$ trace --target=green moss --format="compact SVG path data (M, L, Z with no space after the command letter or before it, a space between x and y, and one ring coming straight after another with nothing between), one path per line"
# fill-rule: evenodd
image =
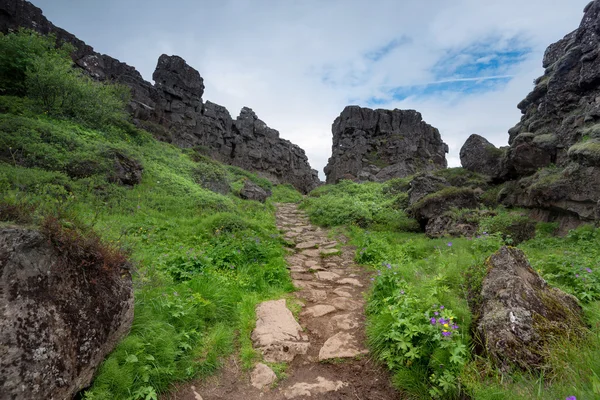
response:
M450 186L443 189L437 192L430 194L426 196L410 207L412 211L425 207L430 204L436 202L440 201L444 199L459 197L465 195L472 195L474 190L470 188L466 188Z
M548 146L553 146L557 144L558 140L557 136L554 134L542 134L534 137L533 142L537 145L541 147Z
M600 139L594 139L596 138L583 142L577 143L569 148L568 153L569 157L573 159L580 160L585 160L593 164L597 164L600 163Z
M470 171L461 167L456 167L454 168L448 168L435 171L433 175L446 179L452 186L461 187L485 187L488 183L488 178L478 173Z

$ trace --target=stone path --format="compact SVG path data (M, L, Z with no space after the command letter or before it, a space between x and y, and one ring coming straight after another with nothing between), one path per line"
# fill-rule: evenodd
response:
M293 204L279 204L277 212L277 226L283 234L294 246L287 259L294 285L299 289L294 295L303 307L297 323L283 299L264 302L257 307L257 322L252 338L255 348L261 351L265 362L285 362L289 364L286 378L274 385L275 377L271 369L261 362L250 374L242 372L232 359L219 377L195 386L184 386L165 399L191 400L320 399L389 400L399 398L399 394L391 387L387 371L370 359L365 343L364 326L364 293L370 281L367 273L353 262L354 250L329 237L327 231L310 224L306 215Z

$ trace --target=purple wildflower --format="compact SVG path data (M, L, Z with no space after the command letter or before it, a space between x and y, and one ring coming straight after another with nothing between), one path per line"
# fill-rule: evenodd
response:
M432 317L430 320L431 324L434 325L435 325L437 321L435 320L437 319Z
M444 337L447 337L451 335L453 333L448 331L443 331L442 334Z
M589 268L586 268L586 270L589 274L590 273L593 271Z
M376 280L374 278L370 278L371 282L372 281Z
M577 396L569 396L564 400L577 400L576 397Z
M400 294L404 295L406 293L404 292L406 291L402 290L401 289Z
M438 313L440 312L436 311L435 310L434 315L438 316L440 314Z
M440 308L442 311L445 307L442 305L440 305L439 309Z
M447 245L448 247L452 247L452 242L448 242Z
M453 326L452 324L452 329L455 329L453 330L459 329L459 326L455 324Z
M579 274L575 274L575 277L578 278L579 278Z

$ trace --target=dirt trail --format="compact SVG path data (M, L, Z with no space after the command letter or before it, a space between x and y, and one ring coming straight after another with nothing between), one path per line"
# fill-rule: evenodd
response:
M287 240L295 243L295 251L287 259L294 285L301 290L293 293L303 305L298 326L281 300L262 303L257 310L257 327L252 335L256 348L263 352L265 361L288 361L287 377L277 383L275 387L269 384L270 370L261 365L251 373L243 372L232 358L221 374L205 382L182 386L164 400L255 400L322 399L385 400L400 399L399 395L391 386L387 370L371 361L365 345L364 324L364 294L370 282L368 273L353 263L353 249L328 238L327 231L310 224L305 214L294 204L279 204L277 211L277 225ZM259 388L261 379L264 387Z

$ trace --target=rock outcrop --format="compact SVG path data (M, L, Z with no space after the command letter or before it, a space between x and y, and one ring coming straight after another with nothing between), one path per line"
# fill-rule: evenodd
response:
M16 400L44 399L55 400L71 399L79 391L89 385L98 366L129 330L133 319L133 295L131 278L125 264L117 259L101 259L102 253L85 252L85 262L73 259L66 250L68 246L65 242L59 246L37 231L18 228L1 228L0 233L0 388L0 398Z
M333 138L332 155L325 169L328 183L335 183L342 179L349 179L357 181L385 181L393 178L410 176L415 173L435 170L447 167L445 155L448 151L448 146L443 142L437 129L424 122L420 113L413 110L374 110L357 106L347 106L332 125Z
M459 153L462 167L470 171L486 175L494 179L499 179L505 175L503 165L503 158L506 149L499 149L483 137L476 134L472 134L461 148Z
M255 172L277 184L289 183L305 194L320 183L316 170L311 169L304 151L299 147L286 140L280 138L277 131L268 127L248 108L244 108L234 122L226 108L202 99L204 88L203 80L199 73L178 56L161 55L153 76L155 86L145 80L136 69L109 56L96 53L91 47L68 32L55 26L43 15L41 10L25 0L0 0L0 32L7 32L22 27L32 29L44 34L54 33L58 40L73 44L76 49L72 56L74 63L97 80L118 82L126 85L131 89L132 99L129 105L129 110L135 122L145 129L152 131L158 139L171 142L181 147L203 146L209 150L211 155L220 161Z
M500 369L507 371L516 366L528 371L544 366L546 346L553 340L572 337L585 331L581 308L576 298L555 288L551 288L530 266L521 250L510 247L503 247L486 261L488 272L483 282L481 296L481 316L477 323L477 329L481 342L488 355Z

